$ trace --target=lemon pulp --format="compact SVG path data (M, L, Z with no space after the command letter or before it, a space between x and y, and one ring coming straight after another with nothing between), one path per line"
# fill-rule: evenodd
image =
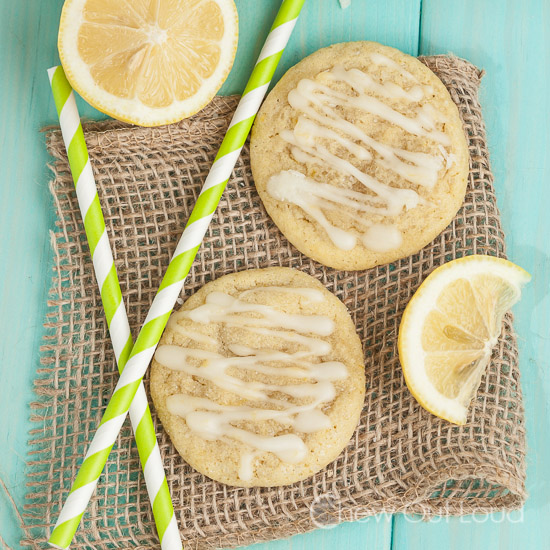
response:
M59 47L62 63L70 83L95 107L119 119L145 125L157 125L175 121L197 112L212 98L227 76L232 65L237 45L238 27L237 14L233 0L84 0L68 0L63 7L59 36Z
M521 286L531 278L524 270L507 260L484 256L469 256L441 266L429 276L410 301L404 313L400 327L398 344L400 360L408 387L422 406L434 414L458 424L465 424L468 407L477 390L501 331L502 320L505 313L521 296Z

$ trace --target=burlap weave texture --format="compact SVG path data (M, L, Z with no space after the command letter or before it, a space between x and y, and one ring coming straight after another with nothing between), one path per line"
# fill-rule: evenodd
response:
M279 265L298 268L319 279L347 305L364 346L367 383L365 405L357 431L342 455L322 472L300 483L280 488L233 488L211 481L187 466L175 451L155 416L157 432L185 548L229 547L289 536L325 523L355 519L381 512L417 512L427 515L484 512L521 507L525 497L525 432L516 343L509 315L465 427L456 427L425 412L406 389L396 351L396 339L401 313L417 287L434 268L451 259L474 253L505 256L505 244L496 203L478 95L480 72L466 61L445 57L429 57L422 60L442 79L458 106L469 141L471 159L468 191L464 205L450 226L420 253L392 264L360 272L343 272L323 267L294 250L267 216L253 186L247 146L243 151L184 288L184 299L211 279L235 271ZM25 515L25 545L42 549L118 376L60 132L54 129L47 132L47 145L54 159L51 188L58 217L52 240L55 255L54 278L50 291L47 333L41 350L42 366L35 384L38 399L31 406L36 429L31 433L30 477ZM113 121L87 124L85 133L133 332L137 334L239 98L219 98L196 116L178 124L155 129L133 127ZM149 548L159 546L131 429L127 422L118 439L72 548Z

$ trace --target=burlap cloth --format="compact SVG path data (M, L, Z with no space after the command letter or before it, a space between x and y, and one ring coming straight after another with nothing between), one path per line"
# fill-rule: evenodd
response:
M258 489L234 488L209 480L183 463L156 418L157 434L182 535L187 548L229 547L289 536L327 523L356 519L381 512L407 511L425 515L478 513L520 507L525 499L525 432L516 343L509 315L465 427L456 427L429 414L419 406L406 388L395 347L401 313L418 286L434 268L449 260L472 253L505 256L505 243L497 210L481 112L477 96L481 73L466 61L444 57L422 59L445 83L458 106L468 136L471 159L468 190L464 205L451 225L420 253L398 262L360 272L344 272L326 268L302 255L287 242L265 213L252 182L248 148L244 149L184 288L187 297L213 278L244 269L289 265L315 276L347 305L365 348L366 400L358 429L340 458L316 475L292 486ZM58 217L52 239L55 256L54 276L48 300L47 331L41 350L42 365L35 383L38 398L32 405L31 457L23 543L39 549L47 537L118 376L60 132L52 129L47 135L47 146L54 158L51 188ZM237 97L218 98L194 118L171 126L154 129L130 127L114 121L87 124L85 133L134 335L140 327L237 102ZM128 422L118 439L72 548L157 547L158 542L132 433Z

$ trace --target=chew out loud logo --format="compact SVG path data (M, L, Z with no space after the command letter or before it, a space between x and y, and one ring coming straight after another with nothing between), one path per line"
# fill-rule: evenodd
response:
M517 510L502 510L487 514L471 515L467 509L462 510L461 503L449 503L449 510L445 511L445 506L442 506L440 515L434 515L432 507L424 507L419 503L393 510L387 510L383 512L367 507L346 505L335 493L327 492L315 497L309 507L310 521L315 528L324 529L331 529L344 522L359 521L390 521L392 516L396 513L400 513L408 523L418 523L426 520L432 523L447 522L451 520L462 524L483 523L522 523L524 519L524 508Z

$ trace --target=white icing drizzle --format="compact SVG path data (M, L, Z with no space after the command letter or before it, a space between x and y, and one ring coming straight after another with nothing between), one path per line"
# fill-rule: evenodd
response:
M403 239L400 230L394 225L372 224L362 236L362 241L365 247L376 252L383 252L389 249L395 249L400 247Z
M369 204L369 196L354 191L335 187L329 184L319 183L297 171L290 170L281 172L271 177L267 186L268 193L278 200L293 203L300 207L321 225L335 246L343 250L351 250L357 245L357 236L351 232L342 229L329 222L322 210L332 210L340 206L349 207L360 212L389 213L389 209L382 207L377 208ZM364 246L372 250L381 252L399 247L402 241L402 235L394 224L373 224L350 211L346 210L346 216L351 218L369 228L361 235Z
M237 297L221 292L213 292L208 295L204 304L192 310L181 311L170 319L170 327L198 343L212 346L214 339L195 330L188 330L176 322L186 318L206 326L237 328L281 341L273 346L296 349L292 352L277 349L259 349L239 344L230 344L226 347L234 356L210 350L169 345L160 345L154 357L159 363L170 369L184 372L196 379L207 380L222 391L234 393L253 403L239 406L220 404L208 398L182 394L171 395L167 400L167 407L171 413L184 418L190 430L207 440L236 440L248 446L241 456L238 476L245 482L253 477L255 459L261 452L270 452L284 462L298 463L307 456L307 447L300 434L312 433L332 427L331 421L322 409L336 397L335 381L348 377L347 367L339 361L323 360L331 351L332 345L322 337L330 336L335 328L334 322L326 316L283 313L272 306L245 301L252 296L267 293L294 294L311 303L323 301L322 291L310 288L267 286L243 291ZM247 422L271 421L295 432L274 436L263 436L233 424ZM257 381L245 381L234 374L240 371L248 371L267 376L293 379L292 383L275 384ZM274 393L301 400L300 405L273 395ZM254 402L260 402L270 408L255 407Z
M343 250L352 250L357 244L358 236L366 248L379 252L395 249L402 245L402 236L393 221L373 224L364 219L364 214L368 213L390 218L426 202L415 189L393 187L379 181L351 162L332 152L325 143L333 143L350 154L358 163L373 162L395 173L411 184L431 189L436 184L441 170L449 169L454 160L444 147L450 144L450 138L437 128L437 122L445 122L445 117L430 104L419 105L413 118L404 115L384 102L383 99L399 100L407 104L415 104L434 91L430 86L422 87L417 79L391 59L379 53L371 53L371 61L397 72L412 85L406 89L392 82L381 83L362 71L338 66L322 73L316 80L302 79L288 95L288 102L299 114L294 130L283 130L279 136L291 145L291 153L298 162L325 166L363 185L365 193L317 181L293 170L282 171L270 178L267 187L268 193L278 200L295 204L319 224L337 247ZM433 155L418 151L409 151L377 141L352 122L342 116L339 107L348 107L371 114L392 124L413 135L425 138L436 144L439 154ZM363 232L343 230L327 219L326 211L342 210L346 206L345 214L367 229ZM351 94L335 90L322 82L344 82L353 90Z
M238 473L238 477L244 481L248 481L252 479L254 470L253 467L253 462L258 453L251 451L249 452L244 452L241 456L240 460L240 464Z
M241 292L239 298L241 299L251 294L262 292L268 292L286 294L294 295L298 294L311 302L322 302L324 299L323 293L319 290L311 288L271 286L269 287L257 287Z
M239 326L243 327L250 326L278 327L295 330L299 332L308 332L322 336L329 336L334 331L334 322L329 318L324 316L292 314L281 312L269 306L246 302L222 292L212 292L207 297L204 305L189 311L183 312L183 315L196 322L204 324L218 322L231 323L232 326ZM246 312L260 313L260 318L237 315Z
M197 342L208 345L216 345L216 340L208 335L195 331L188 329L184 329L179 325L177 321L182 318L182 312L174 312L170 317L167 326L171 329Z
M371 61L377 65L381 66L385 66L391 68L397 72L403 77L413 81L413 82L417 82L416 78L411 73L407 71L400 65L390 58L378 52L371 52L370 57Z

